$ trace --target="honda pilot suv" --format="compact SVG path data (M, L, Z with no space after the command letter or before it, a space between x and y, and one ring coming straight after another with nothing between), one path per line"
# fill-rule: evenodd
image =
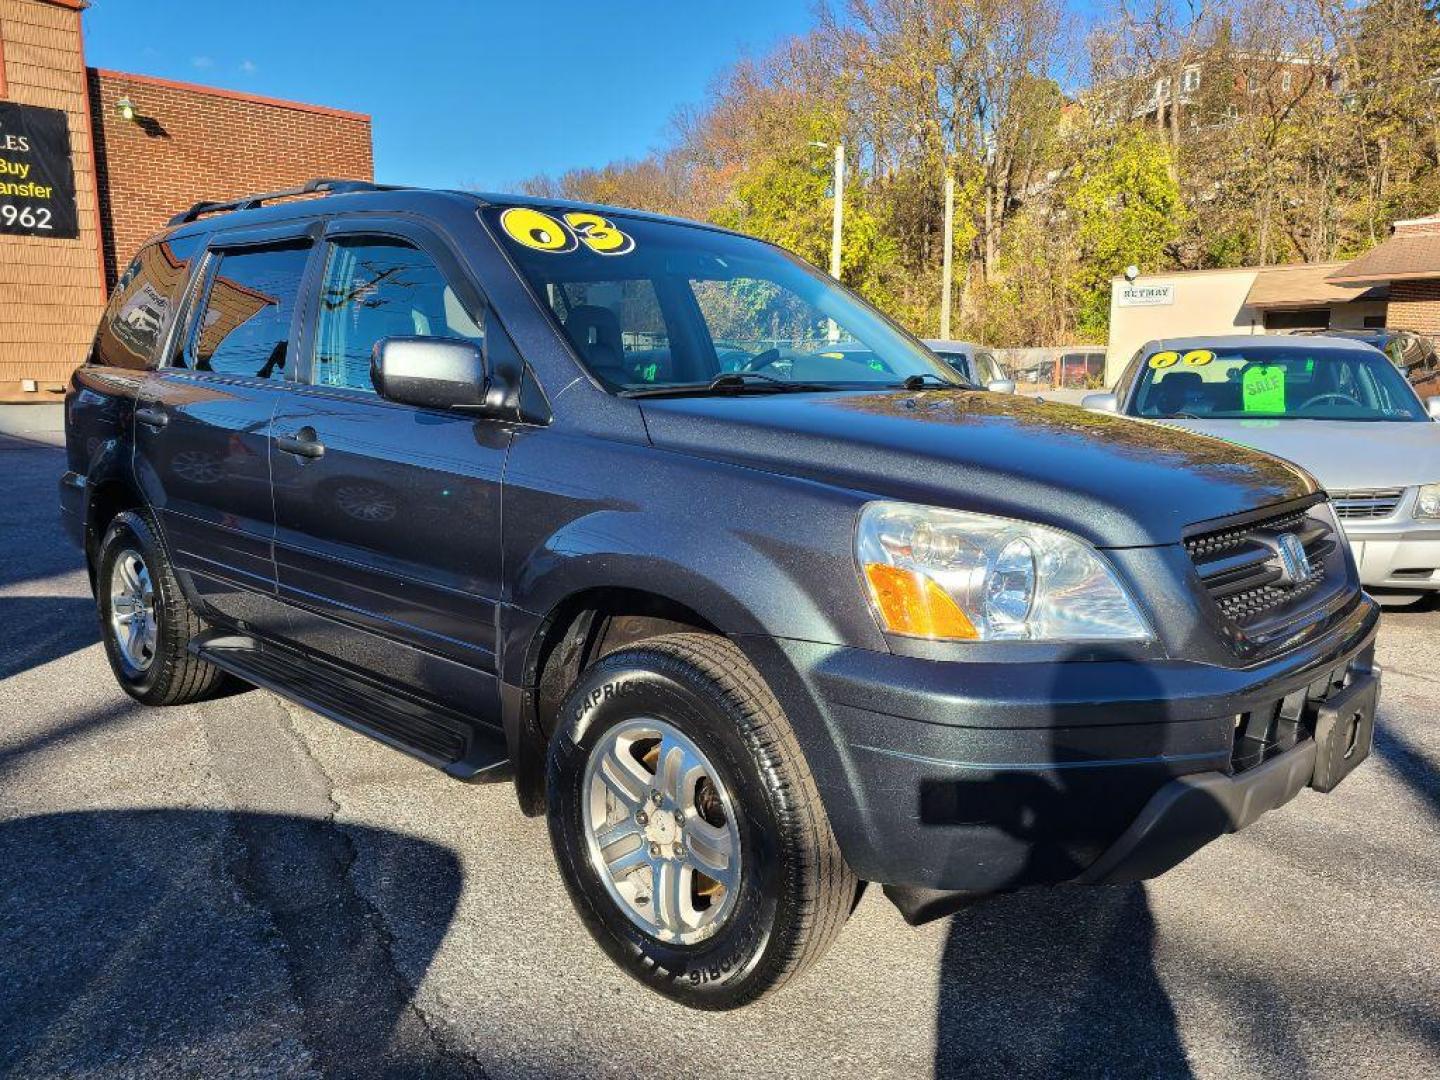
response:
M770 244L700 224L564 202L316 181L298 190L191 208L142 249L122 278L67 399L68 470L60 485L65 521L87 555L108 657L122 688L151 706L197 702L235 683L263 687L469 782L513 781L524 813L547 816L554 854L579 916L602 947L637 979L693 1007L734 1008L780 986L822 956L870 881L917 923L983 896L1035 884L1131 882L1154 876L1310 787L1327 792L1368 754L1380 676L1372 661L1377 618L1324 493L1295 465L1180 430L982 391L842 286Z

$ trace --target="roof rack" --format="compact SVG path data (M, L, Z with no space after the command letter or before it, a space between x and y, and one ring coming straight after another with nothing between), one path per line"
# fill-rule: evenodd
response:
M299 187L271 192L248 195L232 201L200 201L170 219L169 225L173 227L194 221L207 214L253 209L280 199L322 194L326 195L365 192L399 190L396 185L382 185L360 180L328 178L314 178Z

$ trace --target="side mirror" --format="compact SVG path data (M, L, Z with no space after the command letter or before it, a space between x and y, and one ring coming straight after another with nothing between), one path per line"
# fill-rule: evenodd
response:
M992 381L986 384L986 389L991 392L1002 394L1015 394L1017 387L1015 380L1004 379Z
M1081 401L1082 408L1090 411L1106 413L1118 413L1118 397L1112 393L1087 394Z
M1428 414L1433 419L1440 420L1440 396L1430 396L1425 399Z
M465 339L425 337L389 337L377 342L372 353L371 373L374 386L381 396L394 402L426 408L483 411L488 403L484 356L479 345Z

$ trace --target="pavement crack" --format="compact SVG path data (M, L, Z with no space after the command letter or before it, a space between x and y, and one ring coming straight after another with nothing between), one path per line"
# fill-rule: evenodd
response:
M331 809L326 821L341 844L343 855L337 870L349 896L375 933L379 958L394 985L404 992L404 1013L414 1025L418 1025L418 1034L434 1056L427 1062L426 1075L474 1078L484 1077L484 1070L474 1058L448 1042L416 1001L417 986L411 984L404 974L396 954L396 939L382 911L368 899L354 873L361 856L354 836L339 819L342 807L336 797L336 780L315 753L310 742L296 723L297 706L282 699L280 703L285 729L305 758L322 780L324 796Z
M273 696L257 694L244 724L206 724L213 764L231 797L230 819L238 847L230 861L230 875L249 905L266 918L288 979L289 997L300 1011L301 1037L315 1068L326 1077L427 1076L469 1078L485 1075L475 1060L449 1045L414 1002L415 989L402 973L396 940L382 912L361 886L362 849L354 832L365 837L364 855L374 855L383 889L396 885L395 902L407 902L404 862L424 858L444 872L450 898L459 895L458 868L447 852L440 857L400 834L344 825L334 777L322 765L288 705Z

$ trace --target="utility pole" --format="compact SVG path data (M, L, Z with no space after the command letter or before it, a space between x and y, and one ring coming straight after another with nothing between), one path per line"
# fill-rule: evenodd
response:
M845 148L843 142L837 142L834 147L834 185L831 260L830 273L838 281L841 276L842 231L843 221L843 198L845 175Z
M947 174L945 179L944 196L944 231L943 254L942 291L940 321L940 339L950 341L953 243L954 187L954 177Z

